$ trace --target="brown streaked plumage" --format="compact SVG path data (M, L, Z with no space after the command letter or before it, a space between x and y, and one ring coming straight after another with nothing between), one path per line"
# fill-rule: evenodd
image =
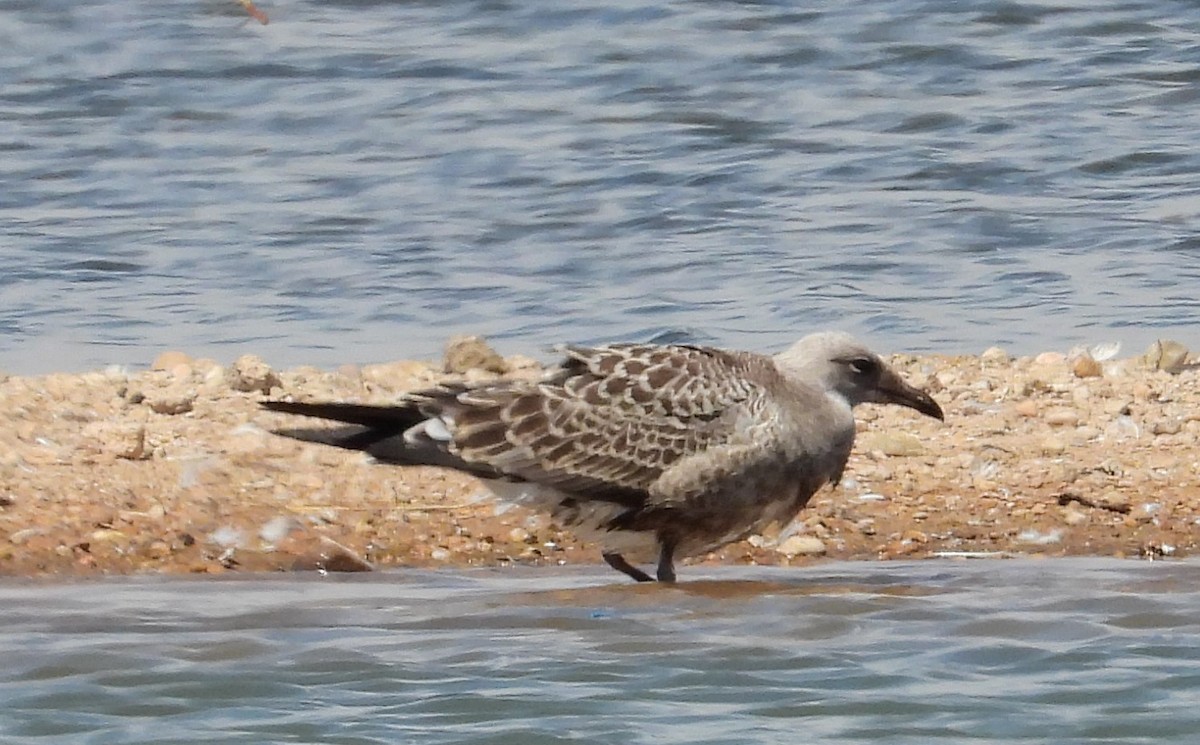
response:
M900 404L941 420L944 413L930 396L908 385L876 355L846 334L828 332L809 335L776 357L690 345L619 344L599 347L567 347L564 359L541 380L449 384L407 395L394 406L276 401L262 403L268 409L338 421L355 426L323 442L366 451L385 463L440 465L479 476L499 497L549 512L561 525L598 538L609 565L642 582L653 578L629 562L629 558L657 560L656 579L674 581L674 558L702 554L761 530L771 523L790 521L820 487L840 480L855 434L852 406L865 402ZM311 440L312 432L283 431L290 436Z

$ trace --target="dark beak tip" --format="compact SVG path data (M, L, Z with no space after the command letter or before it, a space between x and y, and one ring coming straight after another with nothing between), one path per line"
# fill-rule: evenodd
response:
M945 418L944 411L936 401L925 392L919 391L914 408L918 411L930 417L944 422Z

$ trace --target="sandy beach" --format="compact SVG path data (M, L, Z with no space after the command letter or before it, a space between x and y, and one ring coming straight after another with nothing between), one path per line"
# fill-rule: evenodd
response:
M148 370L117 369L32 377L0 376L0 497L0 575L26 577L153 573L210 573L272 571L361 571L401 567L599 564L599 551L533 513L493 502L475 479L435 468L379 466L366 456L280 437L271 430L300 425L295 419L261 410L257 402L271 397L380 403L443 379L539 375L539 363L523 356L501 357L477 340L448 344L446 359L356 366L275 370L253 355L222 363L165 351ZM1164 341L1143 352L1097 361L1087 350L1014 358L996 347L974 356L894 356L889 359L908 380L929 390L947 412L944 424L896 407L859 407L859 438L842 484L820 492L794 522L686 564L788 565L830 558L865 560L902 558L1091 555L1155 558L1187 556L1196 552L1200 527L1200 372L1182 345Z

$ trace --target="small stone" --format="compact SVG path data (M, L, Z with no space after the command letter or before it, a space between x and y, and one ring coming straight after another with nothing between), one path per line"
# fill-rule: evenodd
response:
M300 523L290 516L283 516L282 515L271 519L260 528L259 533L259 537L265 542L272 545L278 544L284 540L293 529L298 529L303 527Z
M927 452L926 445L916 436L910 433L891 430L883 430L864 434L860 439L862 449L871 452L881 452L885 455L893 457L916 456Z
M1063 519L1066 524L1070 526L1076 526L1088 522L1089 518L1087 513L1079 509L1073 504L1063 509Z
M1034 529L1028 529L1019 533L1016 537L1016 541L1038 545L1047 545L1061 542L1063 535L1063 531L1059 529L1055 529L1045 532Z
M243 545L244 537L241 531L230 526L225 526L219 528L211 533L209 537L210 541L224 548L229 549Z
M1151 369L1164 371L1173 374L1177 374L1185 368L1189 351L1183 344L1172 340L1156 340L1143 356L1143 360Z
M185 368L190 370L194 360L188 355L180 351L166 351L157 356L151 365L151 369L157 371L173 371L177 368Z
M396 362L371 364L360 368L358 379L370 388L375 387L386 390L400 391L423 387L435 381L441 374L427 363L418 361L398 361Z
M45 529L41 528L25 528L14 532L8 538L9 542L14 545L22 545L31 539L46 533Z
M1031 418L1037 416L1039 409L1037 402L1031 399L1024 399L1016 404L1014 409L1019 416Z
M1138 523L1149 523L1154 522L1157 514L1161 509L1161 504L1155 503L1148 503L1141 505L1131 513Z
M825 543L815 536L803 535L792 535L776 546L776 551L790 557L799 555L812 556L825 554L827 550Z
M472 370L480 370L500 374L506 372L508 368L504 359L496 352L479 336L459 336L451 338L446 346L443 361L443 370L448 373L464 374Z
M1056 407L1046 411L1044 417L1045 422L1050 426L1057 427L1076 426L1079 422L1079 415L1075 410L1068 407Z
M151 543L146 547L145 552L148 557L160 559L169 557L173 552L170 544L164 541L156 540Z
M1085 354L1076 358L1072 364L1072 370L1076 377L1083 378L1101 377L1103 373L1102 365L1089 355L1091 354Z
M1067 443L1061 437L1053 436L1049 436L1041 440L1039 444L1039 448L1045 455L1057 455L1061 454L1067 450Z
M980 359L984 364L995 365L1006 365L1010 363L1010 358L1008 354L1003 348L996 346L992 346L987 349L980 355Z
M314 570L328 572L367 572L374 571L374 567L351 549L325 536L320 536L315 550L298 557L292 564L292 571Z
M99 543L109 543L123 540L127 537L122 531L111 529L98 529L89 534L89 538L92 542Z
M226 372L226 381L234 391L270 393L271 388L280 387L281 383L280 379L267 363L257 356L248 354L240 357L234 362Z
M1116 491L1108 491L1099 495L1092 500L1097 507L1116 512L1128 513L1131 509L1131 504L1128 496Z
M146 434L145 427L140 425L124 426L119 431L119 439L113 442L111 447L118 458L130 460L141 460L149 458L151 454L145 443Z
M153 412L166 415L176 415L192 411L197 395L195 391L176 388L169 388L147 394L145 402Z
M1178 418L1173 419L1166 419L1155 421L1151 426L1151 432L1156 435L1170 435L1177 434L1183 429L1183 424Z
M1033 364L1037 366L1061 366L1066 360L1066 356L1059 352L1044 352L1034 357Z

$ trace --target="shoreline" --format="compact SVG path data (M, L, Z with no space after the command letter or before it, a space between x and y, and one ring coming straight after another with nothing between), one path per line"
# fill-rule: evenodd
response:
M327 371L307 366L276 371L249 354L227 365L174 352L163 353L147 371L108 369L75 374L0 377L0 414L9 425L0 434L0 577L35 577L288 571L366 571L373 568L582 564L601 564L600 551L525 509L493 502L473 478L435 468L379 466L366 456L276 436L270 430L303 424L258 408L260 399L281 397L383 402L440 380L539 375L539 363L523 356L501 357L476 338L451 342L441 362L402 361ZM889 359L907 380L930 391L947 412L944 424L885 407L860 406L858 439L841 485L820 491L791 525L729 546L705 558L681 562L682 571L694 564L789 565L828 559L865 560L1011 555L1184 557L1200 552L1200 368L1180 345L1163 342L1139 357L1098 361L1085 353L1012 358L995 347L975 356L895 355Z

